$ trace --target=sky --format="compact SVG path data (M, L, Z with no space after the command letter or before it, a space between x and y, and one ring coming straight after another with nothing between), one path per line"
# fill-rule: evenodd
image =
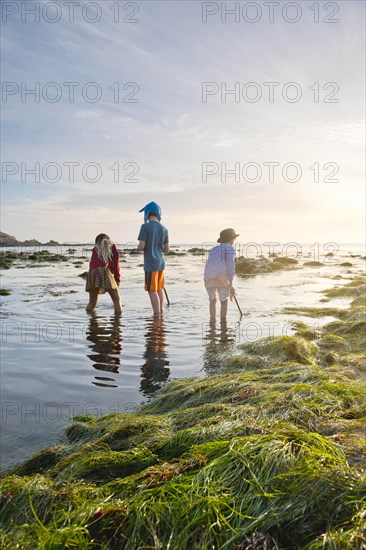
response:
M102 231L119 243L135 241L143 218L137 211L153 199L160 204L172 243L214 242L223 228L234 227L242 242L359 243L365 241L364 72L365 56L364 1L352 0L333 2L202 2L194 0L97 1L3 0L2 7L1 192L2 216L1 230L21 240L35 238L41 241L90 242Z

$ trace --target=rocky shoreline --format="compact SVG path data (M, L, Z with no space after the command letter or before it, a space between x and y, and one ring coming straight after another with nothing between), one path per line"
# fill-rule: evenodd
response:
M305 261L301 262L289 257L277 257L272 260L262 257L255 259L247 258L242 256L235 259L235 270L237 275L253 275L261 273L272 273L273 271L297 269L304 267L317 267L326 266L325 262L313 261ZM18 251L0 250L0 268L7 269L13 266L20 267L16 263L23 262L50 263L62 261L84 261L90 257L75 255L79 250L70 248L66 250L68 255L50 251L47 249L26 251L28 250ZM178 257L190 254L194 256L201 256L208 253L202 249L190 249L186 251L172 250L165 256L170 257ZM119 251L122 262L129 255L142 255L142 253L136 249L122 250ZM352 267L354 263L346 261L335 265L342 267Z

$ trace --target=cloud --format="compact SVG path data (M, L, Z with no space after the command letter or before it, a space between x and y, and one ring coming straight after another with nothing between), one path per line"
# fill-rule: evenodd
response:
M99 117L99 113L93 110L89 110L85 111L77 111L75 115L76 118L87 119L92 119L97 118Z
M4 144L3 159L32 167L36 161L43 167L55 161L63 168L63 178L57 183L21 183L20 171L3 189L3 199L9 210L4 219L4 230L15 234L39 231L38 238L48 240L50 227L55 231L54 239L78 234L83 238L94 232L93 219L102 224L103 218L110 218L113 231L118 232L120 222L124 233L134 236L135 206L156 198L166 206L167 218L177 238L194 241L198 231L204 239L217 232L217 225L232 225L264 234L274 227L283 235L292 224L300 235L308 235L324 226L324 231L353 231L353 241L361 224L364 175L362 148L364 143L363 116L364 87L361 80L364 60L362 21L364 4L351 1L342 4L340 24L312 23L313 11L304 8L304 16L297 24L291 25L280 19L270 24L263 18L258 24L236 23L231 17L225 25L218 16L203 24L200 2L139 2L138 24L114 23L113 12L106 3L101 3L102 19L93 25L81 17L86 1L75 7L75 20L72 24L64 18L58 23L25 24L14 18L3 26L5 80L41 86L40 102L29 96L23 103L20 92L3 103ZM202 178L203 162L226 163L228 170L239 163L241 173L247 163L257 163L264 173L257 183L237 182L229 175L225 184L221 180L221 170L204 185ZM303 172L302 181L292 185L284 180L282 171L287 162L298 162ZM44 99L41 89L49 82L58 82L62 91L62 99L53 103ZM301 101L294 103L284 100L283 91L287 82L297 82L301 87ZM102 171L102 178L94 184L83 178L82 169L89 163L98 163ZM323 167L331 161L339 164L339 185L326 184L323 180L328 173ZM262 97L255 103L248 101L242 91L247 82L256 82ZM202 102L202 82L216 82L219 92ZM93 82L100 87L101 95L96 103L88 99L84 87ZM338 82L338 104L324 102L331 89L324 87L330 82ZM280 163L275 183L269 183L265 165L268 161ZM76 180L68 181L64 165L71 162L79 163ZM269 102L267 82L278 82L274 102ZM240 87L239 101L231 94L222 96L222 90L230 90L237 81ZM321 182L315 185L310 167L319 164ZM67 82L77 82L73 102L68 95ZM135 83L137 103L128 102L132 89L127 83ZM314 85L319 82L319 102L314 102ZM120 169L119 183L115 182L113 166ZM342 221L353 217L356 221L347 228ZM135 166L139 168L136 176L131 176Z
M82 46L70 40L60 40L59 43L61 46L68 50L75 51L75 50L78 51L82 50Z
M230 147L235 144L239 142L239 138L234 137L230 137L230 134L226 133L225 133L223 134L222 134L219 141L213 144L213 147Z

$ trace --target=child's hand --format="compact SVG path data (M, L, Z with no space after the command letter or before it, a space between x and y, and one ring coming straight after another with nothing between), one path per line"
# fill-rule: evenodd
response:
M234 288L232 287L230 287L229 290L230 300L233 301L233 299L236 294L236 292Z

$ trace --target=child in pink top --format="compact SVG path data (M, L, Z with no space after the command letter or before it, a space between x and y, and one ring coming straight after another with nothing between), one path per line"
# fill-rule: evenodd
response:
M108 235L101 233L95 238L95 246L92 252L86 284L86 291L89 292L89 302L86 308L88 313L94 310L97 304L99 294L109 292L114 305L115 314L121 314L122 310L119 293L120 275L120 270L119 255L117 247L111 240Z

